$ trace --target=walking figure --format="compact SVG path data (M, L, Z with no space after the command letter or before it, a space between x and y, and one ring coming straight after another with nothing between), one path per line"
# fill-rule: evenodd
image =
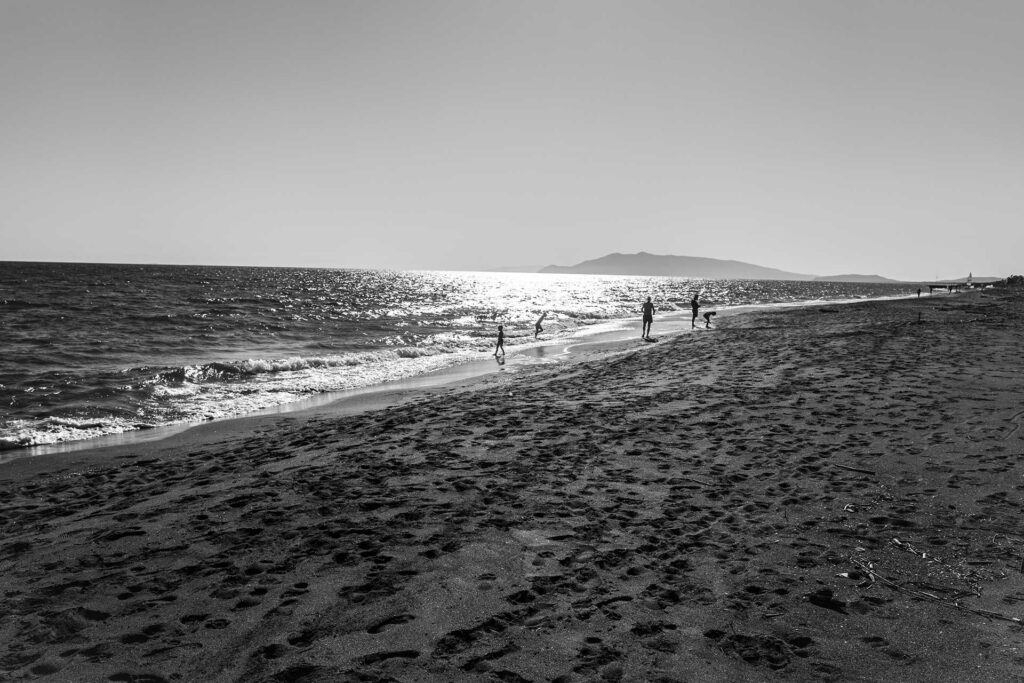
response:
M647 338L649 337L651 325L653 321L653 315L655 311L655 307L651 301L651 297L647 297L646 301L642 307L643 320L642 329L642 338Z
M503 357L505 353L503 345L504 339L503 326L499 324L498 329L498 336L494 356L498 356L499 349Z

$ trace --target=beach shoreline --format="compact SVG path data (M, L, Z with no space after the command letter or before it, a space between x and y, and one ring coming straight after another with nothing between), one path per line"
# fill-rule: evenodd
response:
M759 680L780 674L795 680L1011 680L1024 662L1020 519L1022 421L1018 405L1024 307L1020 295L994 290L956 296L811 306L718 318L708 334L664 334L657 345L627 340L556 363L530 363L449 384L380 394L370 406L322 406L305 413L245 417L197 426L165 440L25 458L0 464L4 500L1 571L9 578L0 633L6 645L0 672L14 678L57 680L348 680Z
M99 451L110 448L131 447L150 442L172 439L183 432L212 424L286 415L301 417L325 414L345 414L374 409L387 404L388 396L403 397L415 390L432 390L446 385L467 382L494 372L515 368L524 363L560 362L587 349L596 348L612 349L634 340L641 327L639 320L629 319L609 320L599 325L597 330L582 329L578 335L510 346L501 366L497 366L488 358L465 360L437 370L376 384L344 390L326 392L259 410L207 420L181 422L81 439L17 447L0 448L0 465L9 461L69 454L84 451ZM716 308L716 314L722 318L748 313L773 311L812 306L862 304L863 300L840 300L730 306ZM658 314L655 339L670 338L692 331L684 325L690 312L679 307ZM875 301L896 300L907 296L870 299ZM666 325L671 326L670 332L660 332ZM218 426L218 431L224 431L225 427Z

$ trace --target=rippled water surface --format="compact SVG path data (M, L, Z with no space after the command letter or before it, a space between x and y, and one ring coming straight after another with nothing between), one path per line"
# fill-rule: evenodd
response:
M420 374L488 355L499 323L506 325L507 350L533 342L533 323L546 310L544 340L570 337L599 324L637 317L641 299L651 295L661 312L687 308L690 296L697 290L706 306L717 306L853 299L908 295L910 286L768 281L720 281L612 276L129 265L0 263L0 447L8 448L86 438L156 426L240 414L326 392L349 389Z

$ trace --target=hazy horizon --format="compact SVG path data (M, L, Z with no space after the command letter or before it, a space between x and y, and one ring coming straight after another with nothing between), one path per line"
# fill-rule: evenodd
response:
M908 281L1019 274L1024 235L1017 222L1024 211L1024 95L1020 87L1024 47L1018 37L1024 6L1014 2L735 2L336 2L332 3L7 0L0 4L0 83L6 98L0 113L0 261L154 263L425 270L570 265L615 252L669 254L724 259L815 275L872 274Z
M435 268L380 268L373 266L317 266L285 265L250 263L181 263L159 262L103 261L37 261L18 259L6 261L14 263L61 263L85 265L135 265L139 266L208 267L303 268L330 270L378 270L460 272L478 272L522 274L542 274L541 269L551 266L573 266L584 262L593 261L612 254L605 254L592 258L586 258L570 264L495 265L490 267L454 266ZM982 279L995 277L1004 278L1017 273L1000 274L978 273L937 275L936 277L901 280L896 278L891 278L883 273L866 272L860 273L795 273L795 271L787 271L795 274L824 278L848 275L861 276L878 276L900 282L947 282L965 278L969 275ZM696 255L678 255L650 254L657 256L676 256L704 258ZM769 264L743 262L755 266L775 268ZM709 279L698 276L681 275L675 277L693 277L693 279ZM651 275L651 277L674 277L661 275ZM720 259L724 261L738 261L738 259ZM642 273L623 277L643 276Z

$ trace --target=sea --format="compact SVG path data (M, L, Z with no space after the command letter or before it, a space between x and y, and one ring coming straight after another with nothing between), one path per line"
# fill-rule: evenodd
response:
M636 326L642 301L649 295L658 309L655 331L663 315L689 311L689 299L697 292L705 310L911 296L916 285L744 280L699 280L665 277L339 269L0 262L0 450L8 451L230 417L426 374L492 357L498 325L504 325L506 353ZM546 311L542 334L535 340L534 323Z

